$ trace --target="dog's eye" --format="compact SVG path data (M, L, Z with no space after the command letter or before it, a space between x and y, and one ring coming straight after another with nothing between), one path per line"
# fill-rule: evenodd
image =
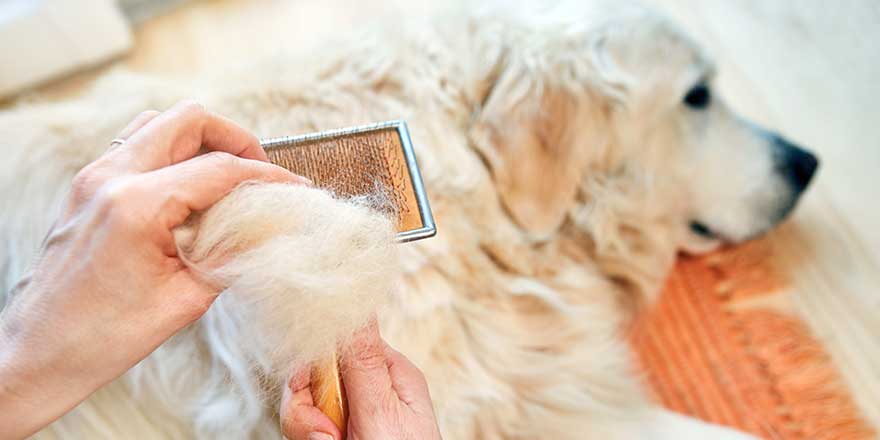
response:
M714 232L708 227L702 223L696 221L692 221L689 226L692 232L696 234L705 238L716 238Z
M684 103L688 106L695 109L704 109L711 103L711 94L707 85L703 84L698 84L689 91L684 98Z

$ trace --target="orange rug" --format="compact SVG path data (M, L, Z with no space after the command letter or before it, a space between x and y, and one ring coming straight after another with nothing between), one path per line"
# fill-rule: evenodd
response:
M766 439L876 439L874 431L865 423L822 346L796 316L786 311L784 278L767 263L772 248L765 242L756 242L698 258L683 257L670 277L658 303L641 313L634 324L631 334L631 343L656 399L669 409L715 423L731 426Z

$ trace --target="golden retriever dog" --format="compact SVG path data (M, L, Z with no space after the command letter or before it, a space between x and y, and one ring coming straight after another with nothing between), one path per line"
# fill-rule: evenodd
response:
M391 304L379 314L384 337L424 369L445 439L579 439L750 438L744 434L669 413L652 404L641 386L621 333L635 306L652 301L679 251L700 252L760 235L788 216L819 163L813 155L735 115L712 91L712 59L674 25L647 8L625 2L592 0L541 8L505 6L488 12L461 11L424 23L390 23L357 40L281 57L191 85L114 72L81 97L60 103L21 103L0 115L3 152L0 193L3 283L5 292L23 272L49 226L77 170L102 153L127 121L144 109L164 109L183 98L195 98L209 110L226 115L263 136L279 136L392 119L407 119L439 231L435 238L399 247L401 276ZM125 376L104 389L41 434L69 438L267 438L278 437L277 396L251 361L260 348L237 337L249 324L221 299L198 323L163 346ZM389 260L389 277L399 269Z

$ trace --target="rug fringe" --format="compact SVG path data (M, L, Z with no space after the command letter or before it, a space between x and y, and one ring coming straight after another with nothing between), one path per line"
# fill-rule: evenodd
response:
M630 333L632 346L646 375L646 380L657 399L670 409L716 423L731 426L769 439L849 439L856 440L876 438L876 434L863 419L828 355L803 322L786 311L781 290L789 283L767 263L771 250L766 242L758 242L696 258L682 258L671 276L658 303L638 316Z

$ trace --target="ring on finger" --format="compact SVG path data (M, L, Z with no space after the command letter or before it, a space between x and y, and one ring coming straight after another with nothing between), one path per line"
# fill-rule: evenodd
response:
M126 139L122 138L116 138L111 141L109 146L108 151L126 143Z

